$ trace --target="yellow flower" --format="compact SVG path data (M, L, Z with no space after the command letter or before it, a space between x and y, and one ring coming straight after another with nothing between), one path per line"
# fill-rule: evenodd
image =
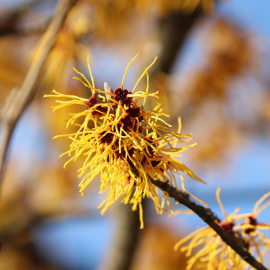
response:
M175 173L180 175L183 190L185 190L182 172L186 173L195 180L202 182L193 172L177 159L181 152L197 144L177 148L177 142L185 142L191 138L192 134L184 135L180 133L181 126L179 118L179 128L178 133L171 129L169 124L164 121L162 117L168 117L159 104L151 111L144 111L144 105L148 97L158 98L158 92L149 94L149 79L148 70L155 62L157 58L146 68L131 91L124 89L124 82L129 67L138 55L138 53L129 63L124 74L121 86L113 92L106 82L104 85L105 91L95 88L94 80L88 58L88 65L92 82L91 84L83 74L74 69L84 80L76 78L92 91L92 97L88 99L70 95L64 95L54 91L55 95L45 95L45 97L53 97L68 98L68 101L55 101L60 104L51 108L55 110L75 104L87 107L82 112L74 114L67 122L67 128L71 125L78 125L78 131L73 134L61 135L54 138L66 136L71 139L70 149L62 154L72 156L66 163L64 167L70 162L77 160L82 154L86 157L82 166L79 170L79 177L84 176L79 186L82 196L87 185L99 174L101 179L100 193L108 191L107 198L98 208L103 207L102 214L116 201L121 197L124 204L129 203L133 204L132 210L136 210L139 205L141 226L143 229L142 204L142 198L149 197L154 201L157 212L161 214L164 209L165 200L172 213L167 193L163 193L163 199L159 199L157 187L149 181L149 177L155 180L168 181L177 188ZM145 91L134 92L139 82L146 74L147 84ZM82 124L77 124L76 120L82 116L84 120ZM142 107L138 104L142 100Z
M229 246L225 243L222 240L211 227L205 227L195 231L184 238L175 245L175 250L176 250L187 241L190 240L190 244L179 249L183 252L186 252L186 256L191 256L193 249L202 246L202 248L193 255L188 261L187 269L191 269L194 265L197 269L201 268L214 270L243 269L248 269L249 265ZM258 208L261 203L270 196L270 192L266 194L260 199L257 202L252 213L242 214L236 215L241 208L237 208L232 214L228 216L221 202L219 195L221 189L218 189L216 194L217 200L224 215L225 221L218 220L216 221L224 231L227 231L234 240L241 246L252 254L256 253L258 259L262 264L262 256L270 247L270 239L268 239L258 230L266 230L270 229L270 224L258 223L257 218L259 213L269 205L270 205L270 199L266 202L259 208ZM263 246L264 250L259 249Z

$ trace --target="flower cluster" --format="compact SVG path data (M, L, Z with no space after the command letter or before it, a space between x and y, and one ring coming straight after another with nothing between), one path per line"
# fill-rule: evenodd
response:
M202 246L188 261L187 269L191 269L195 265L197 269L203 268L208 269L224 270L233 269L249 269L249 265L229 246L227 246L211 227L204 227L190 234L178 242L175 246L175 250L176 250L187 241L190 240L189 245L180 248L181 252L186 252L186 256L191 256L192 251L196 248ZM262 263L263 259L263 254L270 249L270 239L266 238L259 230L270 230L270 224L259 223L257 219L260 212L270 205L270 200L266 201L262 206L263 201L270 197L270 192L266 194L256 202L252 213L242 214L236 215L241 208L237 208L232 214L228 216L221 202L219 195L221 189L217 189L217 200L224 215L225 219L224 221L218 220L216 221L224 231L228 232L232 238L236 241L236 243L258 258L258 261Z
M67 122L67 128L71 125L78 126L77 133L57 136L54 138L66 136L71 139L70 149L61 155L73 156L65 163L64 167L70 162L78 159L81 155L85 155L85 160L79 171L79 177L84 176L79 186L82 196L87 185L99 174L101 179L100 192L103 193L109 189L106 200L99 207L103 207L102 214L116 201L121 197L123 203L133 203L132 210L140 209L141 228L143 227L142 208L141 202L145 196L149 197L154 201L157 213L163 213L165 201L172 212L167 194L163 193L163 199L159 199L157 187L150 180L168 181L177 188L176 174L180 175L183 190L185 190L182 172L186 173L195 180L202 182L193 172L177 159L182 151L196 145L177 147L177 142L185 142L191 139L192 134L184 135L180 133L181 124L179 118L179 129L177 133L161 118L169 116L161 109L159 104L151 111L144 110L144 105L148 97L158 98L158 92L149 94L149 77L148 70L155 62L157 58L146 68L131 91L124 88L124 81L131 62L136 58L138 54L128 63L120 88L113 91L106 82L104 85L105 91L95 88L94 80L88 58L88 65L92 83L81 73L75 70L84 80L76 78L92 91L92 97L88 99L70 95L66 95L53 91L55 95L45 95L45 97L68 98L68 101L56 101L59 105L52 107L54 111L61 108L76 104L86 107L82 112L73 114ZM145 91L134 92L138 84L146 74L147 84ZM84 117L84 121L76 123L76 119Z

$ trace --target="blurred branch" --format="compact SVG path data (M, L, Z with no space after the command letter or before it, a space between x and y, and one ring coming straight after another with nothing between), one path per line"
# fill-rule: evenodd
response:
M21 31L20 30L17 26L17 24L21 17L26 13L33 7L36 5L41 3L43 1L37 0L28 0L30 1L25 1L21 4L15 7L11 10L1 15L0 24L0 37L3 36L10 34L16 34Z
M37 90L36 83L41 70L48 54L52 46L55 37L63 22L65 17L67 14L69 6L72 1L70 0L60 0L58 4L52 20L46 32L38 43L34 59L23 83L19 90L14 95L14 89L12 95L5 106L4 110L1 115L1 131L0 158L0 186L2 181L3 176L5 159L7 150L12 133L17 122L29 103L33 98Z
M38 23L35 23L29 26L21 28L17 25L19 25L19 21L24 14L29 11L29 9L33 6L37 4L39 4L43 1L37 0L31 0L27 2L11 11L1 18L0 23L0 38L4 36L13 34L14 35L31 35L40 34L44 33L50 23L53 16L54 15L49 15L42 21ZM73 0L69 8L70 9L79 1L77 0Z
M201 6L199 6L191 13L180 11L176 12L172 12L164 18L159 20L161 40L161 50L158 61L153 67L150 72L150 76L153 77L160 73L170 74L171 69L177 59L177 56L184 44L187 36L189 35L190 31L197 21L199 19L205 14ZM164 91L163 93L167 100L170 100L170 91L168 91L167 86L161 89ZM174 118L171 122L175 122ZM170 102L167 103L170 105Z
M155 185L168 194L169 196L190 209L195 213L206 223L218 234L225 243L229 246L238 254L248 263L256 269L259 270L267 270L267 268L256 260L250 253L246 251L239 245L235 242L228 232L225 231L216 223L217 217L210 208L206 208L191 201L188 194L181 191L170 185L168 181L167 182L163 182L159 180L154 180L149 177L150 181Z
M176 60L176 57L188 34L195 21L203 15L203 12L201 8L197 8L192 14L188 14L181 11L174 13L168 14L164 19L160 21L161 41L161 51L158 63L154 67L151 73L152 77L155 73L160 72L168 73ZM118 217L119 223L115 235L108 259L100 266L99 270L125 270L129 269L138 239L140 225L137 211L131 211L127 205L121 205L119 211L120 213ZM144 210L147 206L147 200L143 200L144 206Z
M140 226L139 216L138 211L131 211L130 205L120 204L118 206L118 213L117 218L116 231L114 234L114 238L111 247L109 251L109 255L106 260L104 260L98 269L101 270L126 270L130 267L139 236Z
M177 55L180 49L183 45L187 35L194 24L197 20L197 19L201 18L204 13L201 7L197 7L192 14L181 11L176 12L172 12L164 18L160 20L161 42L161 52L159 58L159 60L153 68L152 72L163 72L167 74L169 73L172 67L177 59Z

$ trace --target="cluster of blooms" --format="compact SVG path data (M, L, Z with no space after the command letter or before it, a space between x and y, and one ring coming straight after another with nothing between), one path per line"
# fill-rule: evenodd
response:
M79 170L79 176L84 176L80 184L82 196L87 185L99 174L101 181L100 192L103 193L109 189L106 200L98 208L104 207L101 213L104 214L106 210L110 206L122 196L122 202L126 204L129 202L133 204L132 210L136 210L139 204L141 227L143 227L142 208L141 202L145 196L149 197L154 201L157 213L163 213L165 201L172 212L166 192L161 200L158 195L158 189L150 180L168 181L177 188L175 173L179 174L182 182L182 187L185 191L184 182L181 172L185 173L197 181L204 182L193 173L193 172L177 159L182 151L196 145L177 147L177 142L185 142L191 139L192 134L184 135L180 133L181 124L179 118L179 129L176 133L161 117L168 116L161 108L159 103L152 111L145 111L144 106L147 97L153 97L158 98L157 93L149 93L149 78L148 69L155 63L156 59L146 68L136 83L132 91L124 90L124 81L131 62L136 58L138 54L128 63L120 88L113 91L105 82L105 91L95 88L94 80L88 58L88 64L92 85L83 74L75 70L84 80L76 78L92 91L92 96L89 100L75 96L61 94L54 91L55 95L45 95L45 97L68 98L68 101L55 101L61 104L53 107L54 111L61 108L76 104L86 106L86 109L79 113L73 114L66 124L67 129L71 124L79 127L76 133L58 136L54 138L66 136L71 139L70 149L61 155L73 155L65 164L77 160L82 154L86 157L83 165ZM147 80L146 90L134 93L135 89L140 81L146 74ZM84 122L75 123L79 117L84 117ZM142 107L138 104L142 100Z
M191 256L193 249L202 246L188 261L187 269L191 269L193 265L198 269L224 270L233 269L239 269L244 270L249 269L250 265L245 262L230 246L227 246L211 227L204 227L190 234L178 242L175 246L175 250L176 250L187 241L190 240L189 245L180 248L181 252L186 252L186 256ZM236 241L236 243L258 258L258 261L262 263L265 252L270 249L270 239L266 238L259 230L270 230L270 224L259 223L257 219L260 212L270 205L270 199L261 205L270 195L270 192L261 197L256 203L252 213L241 214L237 215L240 208L237 208L233 213L228 216L221 202L219 195L221 189L218 189L216 194L217 200L224 215L225 219L224 221L218 220L216 221L224 231L228 232L232 238Z

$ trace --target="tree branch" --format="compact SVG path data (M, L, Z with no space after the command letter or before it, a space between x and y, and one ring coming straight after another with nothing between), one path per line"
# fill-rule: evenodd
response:
M202 9L199 5L191 14L183 12L182 10L176 12L172 12L163 18L159 22L160 26L161 40L161 52L159 56L159 60L150 71L154 73L159 72L163 72L169 74L174 64L177 59L177 55L180 49L183 45L187 36L195 23L200 18L205 14Z
M159 180L153 180L148 174L148 178L151 182L153 184L169 195L169 197L173 198L180 203L184 205L195 213L217 233L225 243L229 246L238 254L249 264L258 270L267 270L267 268L256 260L250 253L246 251L240 246L236 243L229 233L223 230L216 222L217 216L210 208L206 208L190 200L188 193L181 191L170 185L168 181L164 182ZM132 169L133 173L137 176L139 175L138 171L130 160L129 164Z
M55 37L63 22L68 11L69 6L72 1L70 0L60 0L58 4L52 20L47 30L39 42L37 46L35 57L32 63L24 81L22 85L15 95L12 96L8 101L1 115L1 132L0 136L1 140L0 149L0 186L1 186L7 149L10 141L13 130L20 117L29 103L33 98L37 90L36 84L37 80L46 58L52 46Z
M130 206L125 204L120 203L118 206L117 220L116 229L114 233L114 237L109 253L106 257L107 259L102 262L98 269L99 270L125 270L129 269L133 258L134 252L136 248L140 230L140 224L138 211L131 211Z
M159 21L161 36L161 50L158 63L150 70L152 77L155 73L162 72L168 73L176 60L176 56L183 44L189 32L196 20L200 18L203 14L202 8L198 8L191 14L185 14L181 11L168 14L166 17ZM119 205L120 210L117 216L119 226L116 230L115 235L111 249L106 261L100 265L99 270L124 270L129 269L130 264L132 261L134 251L139 237L139 227L140 225L137 212L130 211L130 206L122 205ZM147 200L143 200L144 210L147 206Z
M0 17L0 37L7 35L20 33L20 29L18 27L18 23L23 15L28 12L29 12L30 9L36 5L40 4L42 2L39 0L27 0L29 1L24 1L22 4L18 5L11 10L7 11L1 12Z
M267 268L256 260L249 252L245 251L242 247L237 244L229 234L229 233L224 231L215 221L217 217L212 211L211 209L201 206L190 200L189 194L178 190L174 187L169 184L169 182L163 182L158 180L154 180L149 177L150 181L155 185L168 194L169 196L190 209L195 213L206 223L218 234L225 243L229 246L238 254L248 263L256 269L259 270L267 270Z

